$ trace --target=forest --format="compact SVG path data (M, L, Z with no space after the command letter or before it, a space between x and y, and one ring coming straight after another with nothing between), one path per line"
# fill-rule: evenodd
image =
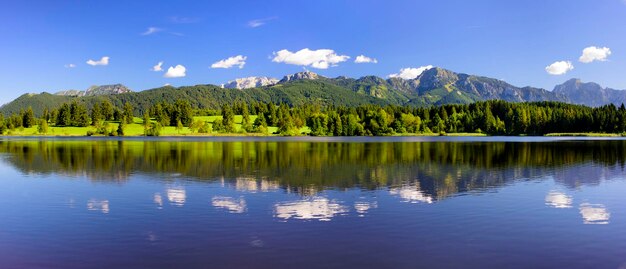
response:
M0 115L0 133L9 135L15 130L36 127L39 135L49 134L49 128L67 126L84 127L84 135L124 135L128 125L141 124L144 130L142 136L162 136L162 127L171 127L197 134L228 134L237 133L294 136L302 135L319 136L374 136L424 134L444 135L454 133L471 133L491 135L543 135L555 133L596 133L621 134L626 132L626 110L624 106L607 105L595 108L558 102L533 102L519 103L494 100L465 104L454 104L426 107L367 104L355 106L324 106L317 104L290 105L283 103L237 101L230 104L222 105L220 109L202 109L194 106L185 99L179 99L174 102L155 103L140 115L130 102L117 106L107 100L95 102L89 108L83 103L75 101L52 108L44 108L41 116L37 119L31 107L9 115Z

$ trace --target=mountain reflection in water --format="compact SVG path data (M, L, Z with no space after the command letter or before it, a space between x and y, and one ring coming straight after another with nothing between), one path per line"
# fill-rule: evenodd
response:
M350 142L272 141L212 141L54 140L0 140L0 167L6 174L1 177L0 202L0 258L3 268L113 268L117 267L148 268L250 268L259 266L273 268L615 268L622 264L626 238L623 234L626 212L624 205L626 142L621 140L581 141L503 142L494 137L493 141Z
M189 142L93 141L10 141L0 141L0 154L5 153L4 161L27 174L58 174L70 176L86 176L96 182L117 182L122 184L134 173L148 174L167 181L182 177L200 181L213 181L225 179L225 184L234 184L236 189L251 192L264 192L281 189L309 196L328 188L357 188L374 190L383 187L390 187L390 191L406 201L428 203L460 193L477 189L497 187L517 179L531 179L549 175L566 188L576 188L581 185L595 185L620 175L626 159L626 141L592 141L531 143L519 142L420 142L351 143L337 142ZM173 186L164 192L168 200L179 205L185 204L185 190Z

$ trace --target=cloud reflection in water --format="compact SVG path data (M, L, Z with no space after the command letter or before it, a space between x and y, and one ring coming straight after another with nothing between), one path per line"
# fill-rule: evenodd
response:
M279 203L275 205L275 217L282 219L294 219L309 220L330 221L335 216L349 211L349 208L338 203L332 200L330 200L324 197L312 197L314 198L296 201Z
M161 194L159 193L154 193L153 197L153 201L157 206L158 209L162 209L163 204L163 200Z
M583 219L583 224L609 224L610 214L604 205L599 204L582 203L579 209Z
M433 203L433 198L430 196L424 193L420 190L419 186L408 185L397 188L392 188L389 190L390 194L399 196L401 198L406 202L415 203L426 203L430 204Z
M239 199L235 199L231 197L227 197L217 196L212 199L212 205L217 208L227 209L230 213L244 213L247 209L246 201L241 196Z
M572 206L572 201L573 201L572 197L565 194L561 192L555 191L551 191L546 195L545 200L545 204L548 206L555 208L571 208Z
M236 190L240 191L253 192L267 192L279 189L279 184L276 182L263 179L260 182L253 178L240 177L235 180L235 186Z
M356 203L355 201L354 207L356 211L359 215L359 217L363 217L370 209L376 208L378 207L378 203L376 201L372 202L362 201L357 201Z
M87 209L91 211L100 211L105 214L108 214L110 211L109 204L109 200L105 200L90 199L87 203Z
M176 206L182 206L185 204L186 200L186 192L184 188L180 187L171 187L167 189L166 188L167 197L169 202Z

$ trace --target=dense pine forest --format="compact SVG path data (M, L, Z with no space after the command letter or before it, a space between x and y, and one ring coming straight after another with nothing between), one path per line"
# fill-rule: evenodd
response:
M178 130L187 129L196 134L245 133L274 134L292 136L300 135L323 136L376 136L414 134L478 133L490 135L543 135L551 133L608 133L621 134L626 132L626 109L623 104L619 107L610 105L594 108L557 102L516 103L496 100L466 104L435 106L425 108L389 105L383 106L372 104L353 106L323 106L316 104L307 104L292 106L282 103L245 102L239 101L229 105L224 105L219 109L202 109L195 107L187 100L180 99L172 103L164 102L155 104L141 114L128 102L118 107L107 100L95 102L89 107L84 103L73 101L54 108L44 108L42 115L37 118L31 108L6 116L0 114L0 133L11 134L12 130L36 127L39 134L49 134L48 128L68 126L86 127L84 135L123 135L126 125L143 124L144 135L155 136L161 135L162 128L172 126ZM239 119L236 123L235 114Z

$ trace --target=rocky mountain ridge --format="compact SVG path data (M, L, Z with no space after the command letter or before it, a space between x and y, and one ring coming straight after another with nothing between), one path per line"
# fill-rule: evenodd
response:
M221 85L224 88L242 89L246 89L266 86L270 86L278 83L279 81L278 79L267 77L248 77L244 78L238 78Z
M92 96L105 95L126 93L133 92L132 90L121 84L113 84L111 85L102 85L98 86L96 85L89 87L86 91L74 90L67 90L56 92L55 95L66 96L73 96L77 97Z

